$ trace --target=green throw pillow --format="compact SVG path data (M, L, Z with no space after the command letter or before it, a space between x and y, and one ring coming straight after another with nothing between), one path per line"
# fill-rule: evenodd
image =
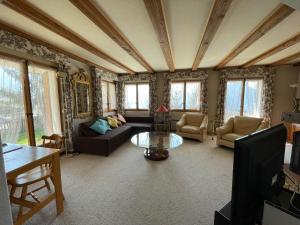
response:
M105 134L108 130L112 130L110 129L108 129L105 125L101 124L98 120L94 122L90 127L90 129L91 129L96 132L100 134Z

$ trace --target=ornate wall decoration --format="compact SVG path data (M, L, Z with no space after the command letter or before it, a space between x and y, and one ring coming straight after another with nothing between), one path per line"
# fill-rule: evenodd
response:
M262 67L258 66L244 69L236 68L230 68L224 69L220 71L220 78L218 91L218 95L216 119L216 127L223 125L224 121L224 112L226 88L226 83L228 79L237 78L263 78L263 109L262 114L265 119L271 121L272 108L273 104L273 89L274 83L273 78L276 72L275 68L267 67Z
M92 109L91 102L91 83L87 75L85 74L83 69L79 69L79 72L75 73L72 75L72 79L74 94L75 99L74 110L75 114L74 115L78 118L83 118L87 117L91 115L91 107Z

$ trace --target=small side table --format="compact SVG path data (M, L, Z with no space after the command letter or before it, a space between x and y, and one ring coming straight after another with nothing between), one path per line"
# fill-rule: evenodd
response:
M291 191L294 192L290 200L290 203L292 207L296 209L296 210L300 212L300 209L294 206L293 202L296 195L299 194L300 194L300 175L295 173L294 172L290 170L289 166L291 165L287 164L284 164L283 168L283 172L285 173L287 179L286 182L285 187Z

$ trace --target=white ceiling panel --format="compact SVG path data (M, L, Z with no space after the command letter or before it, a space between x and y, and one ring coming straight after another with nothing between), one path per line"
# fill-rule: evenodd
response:
M144 2L141 0L95 0L98 4L105 12L134 46L141 54L150 65L156 70L168 70L168 67L166 63L158 40L149 16L148 15Z
M276 26L255 42L248 48L230 62L229 61L228 66L239 65L240 65L250 60L264 52L279 44L284 41L288 38L293 36L300 32L300 11L296 11L293 13L288 17Z
M225 16L223 21L217 32L204 57L199 67L213 67L217 65L222 59L230 53L239 42L243 40L248 33L252 30L279 4L279 0L234 0Z
M21 15L1 4L0 5L0 19L16 27L26 31L27 33L32 34L43 40L60 48L82 57L116 72L125 72L125 71L109 63L93 54L78 46L56 34L52 32L40 25L25 17Z
M87 17L78 9L70 2L65 0L28 0L32 3L37 7L49 15L57 20L92 44L106 53L115 59L124 64L134 71L145 71L145 69L131 56L118 45Z
M270 64L276 61L284 58L293 54L300 52L300 43L297 44L286 49L282 51L267 58L266 59L259 62L256 64L259 65Z
M167 25L168 25L171 45L173 52L174 61L176 69L191 68L201 41L207 22L209 15L210 10L213 4L213 0L184 0L186 1L178 0L165 0L164 2Z

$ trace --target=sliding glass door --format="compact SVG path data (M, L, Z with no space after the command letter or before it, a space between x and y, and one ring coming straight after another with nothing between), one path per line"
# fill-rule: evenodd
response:
M59 100L59 91L56 73L54 69L28 64L24 62L15 60L8 58L0 57L0 131L3 143L12 143L36 145L42 144L41 135L62 134L61 115Z
M4 59L0 59L0 131L3 143L15 143L26 144L28 143L28 139L26 122L24 108L23 83L23 66L21 62Z
M30 92L34 125L34 133L36 145L42 144L42 135L60 134L62 133L61 126L60 112L59 99L58 84L57 82L56 71L51 69L47 69L33 65L29 65L28 70L29 74Z

